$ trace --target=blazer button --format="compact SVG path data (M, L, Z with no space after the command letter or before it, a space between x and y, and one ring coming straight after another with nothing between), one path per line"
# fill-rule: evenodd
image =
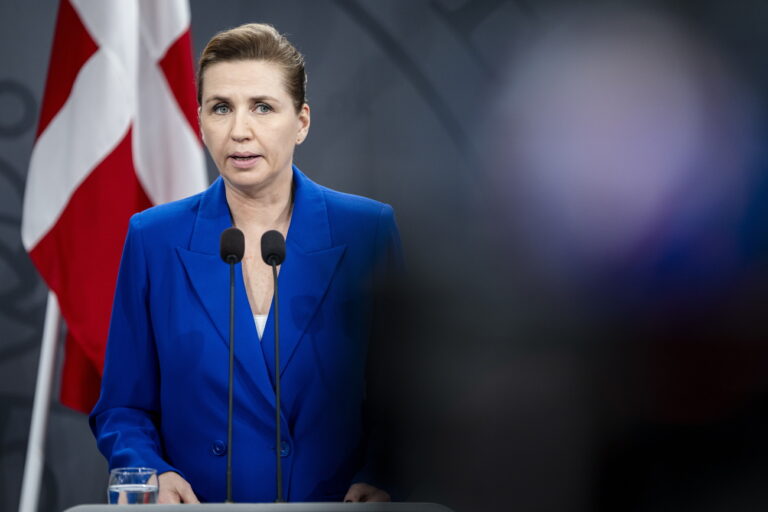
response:
M281 448L280 453L281 457L286 457L290 455L291 453L291 446L289 442L285 441L281 441Z
M210 452L214 455L219 456L226 454L227 450L227 446L225 442L221 440L216 440L212 443Z

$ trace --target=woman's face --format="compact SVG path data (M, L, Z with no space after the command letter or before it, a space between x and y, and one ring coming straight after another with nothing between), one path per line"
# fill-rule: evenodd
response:
M310 122L310 110L305 103L297 114L292 99L284 85L284 71L279 65L265 61L247 60L212 64L204 71L200 120L203 139L220 173L230 186L247 195L253 195L270 190L270 185L290 179L294 148L306 137Z

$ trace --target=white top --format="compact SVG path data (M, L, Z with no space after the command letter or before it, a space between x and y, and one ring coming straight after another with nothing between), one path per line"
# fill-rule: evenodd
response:
M260 315L254 314L253 316L257 331L258 336L260 340L263 336L264 329L267 321L268 315Z

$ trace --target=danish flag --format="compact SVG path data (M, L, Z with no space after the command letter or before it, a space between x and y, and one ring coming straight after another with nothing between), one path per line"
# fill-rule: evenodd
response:
M60 400L65 405L87 413L98 398L110 314L119 263L130 215L151 206L197 193L206 186L205 160L199 137L187 0L61 0L37 134L29 169L23 208L22 240L40 274L56 296L68 328Z

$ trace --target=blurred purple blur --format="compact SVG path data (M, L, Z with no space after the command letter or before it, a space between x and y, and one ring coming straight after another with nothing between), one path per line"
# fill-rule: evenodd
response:
M569 466L568 480L592 489L575 510L747 510L768 503L764 482L768 475L767 444L758 432L768 425L768 334L764 307L768 293L764 223L766 182L764 96L758 76L724 44L724 35L750 23L748 10L709 7L705 13L730 12L731 18L704 21L684 8L652 9L624 3L541 9L537 30L508 53L497 93L487 108L484 148L488 173L487 196L493 198L486 228L509 266L507 286L516 286L519 303L509 302L508 314L528 317L507 332L510 345L537 345L538 385L567 382L550 396L550 421L562 421L559 435L572 435L569 446L560 448L560 461ZM521 372L518 365L506 365L496 376L506 375L507 390L520 385L508 372ZM500 414L508 419L526 409L519 401ZM557 465L557 455L541 453Z
M663 265L668 253L684 251L679 271L696 271L698 280L716 280L740 264L737 227L746 210L748 185L755 180L759 131L754 94L715 46L659 13L636 9L582 9L557 11L548 20L547 27L517 54L506 72L503 94L491 105L496 139L491 164L504 206L538 262L541 272L560 279L592 279L620 269Z

